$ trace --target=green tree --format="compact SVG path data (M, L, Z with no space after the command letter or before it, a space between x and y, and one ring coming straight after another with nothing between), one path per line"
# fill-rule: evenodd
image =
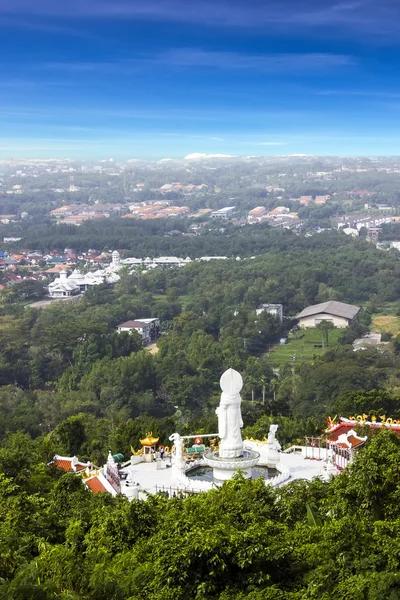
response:
M328 347L329 343L329 331L333 330L335 328L334 324L330 321L324 320L320 321L316 327L316 328L322 332L323 339L324 343L324 347Z

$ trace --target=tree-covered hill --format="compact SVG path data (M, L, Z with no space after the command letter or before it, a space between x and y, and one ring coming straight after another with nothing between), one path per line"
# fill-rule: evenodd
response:
M189 597L204 600L331 600L375 600L395 598L400 594L399 511L399 489L400 439L390 432L382 432L358 453L356 460L344 473L329 483L297 481L277 490L266 487L263 480L247 481L239 477L206 494L168 499L161 495L130 503L123 497L95 496L86 490L75 474L62 474L44 465L48 451L45 440L34 444L21 434L10 437L0 453L0 598L7 600L137 600L184 600Z

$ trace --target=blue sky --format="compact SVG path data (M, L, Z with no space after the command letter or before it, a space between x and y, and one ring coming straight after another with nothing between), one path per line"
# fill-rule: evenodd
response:
M181 157L193 152L241 155L309 154L400 154L400 2L396 0L200 0L0 0L0 158L16 157L131 158Z

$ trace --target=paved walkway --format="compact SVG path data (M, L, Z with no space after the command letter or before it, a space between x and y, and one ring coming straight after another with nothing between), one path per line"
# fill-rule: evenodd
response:
M176 488L177 486L173 476L173 469L169 465L169 459L165 459L164 464L166 468L157 469L157 462L147 463L143 462L122 470L127 472L131 470L133 481L139 484L141 492L138 497L145 499L146 495L143 491L154 494L164 486L166 488ZM291 453L286 455L283 451L280 455L280 462L290 469L291 477L281 485L300 479L311 480L315 477L320 476L325 462L322 460L313 460L304 458L302 454Z
M304 458L302 454L292 453L286 455L283 451L280 455L280 462L290 469L291 476L288 482L298 479L302 479L311 480L315 477L321 475L322 468L325 463L323 460L313 460Z
M77 295L75 296L60 298L48 299L39 301L29 304L26 305L26 307L37 308L44 308L49 306L55 303L56 302L65 302L78 301L81 296Z

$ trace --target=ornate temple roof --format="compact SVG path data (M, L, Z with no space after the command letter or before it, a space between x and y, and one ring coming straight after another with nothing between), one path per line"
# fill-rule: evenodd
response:
M53 461L56 467L61 469L67 472L79 472L85 470L90 464L89 462L85 463L81 462L76 456L70 457L66 457L58 455L55 455Z
M141 445L144 446L150 447L155 445L158 443L159 439L159 437L155 438L155 436L154 438L151 431L149 434L148 432L146 438L140 440Z
M91 478L86 480L85 479L85 483L92 493L97 494L101 492L105 492L109 493L109 491L102 482L98 476L95 476Z

